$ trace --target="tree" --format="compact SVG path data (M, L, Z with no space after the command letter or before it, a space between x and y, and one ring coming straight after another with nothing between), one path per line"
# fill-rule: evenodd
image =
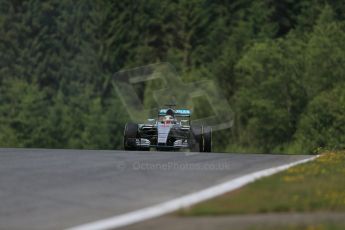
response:
M18 147L41 147L45 146L45 142L47 135L44 125L44 121L46 120L46 115L45 110L49 105L46 100L45 94L39 91L37 86L29 84L22 80L18 80L14 81L4 82L6 89L1 91L0 115L2 123L1 128L3 129L1 133L1 144L5 146L10 146L14 144Z
M296 142L294 147L301 152L308 153L317 152L319 148L336 149L340 149L345 148L345 135L344 137L345 129L345 102L344 83L337 86L333 89L322 92L311 101L301 119L295 138Z
M305 84L307 88L309 97L313 98L324 90L329 90L341 82L345 80L345 72L342 64L345 63L345 45L344 41L345 39L344 24L337 22L334 18L334 14L332 8L327 4L321 13L312 33L311 33L306 52L306 63Z
M304 89L302 83L303 69L303 49L305 45L297 38L292 35L285 39L279 39L274 42L270 41L269 42L257 43L244 55L237 65L238 74L241 76L240 84L240 88L235 96L235 108L237 108L237 119L236 132L240 134L240 142L246 145L253 145L265 152L269 152L274 150L281 151L283 150L278 148L283 146L290 141L296 129L296 125L300 115L306 103ZM295 57L291 60L289 57Z

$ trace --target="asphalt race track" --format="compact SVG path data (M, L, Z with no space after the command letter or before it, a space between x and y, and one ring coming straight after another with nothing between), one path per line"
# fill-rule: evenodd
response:
M308 158L311 156L295 155L234 154L222 153L201 153L197 154L178 152L136 152L114 151L84 150L19 149L0 149L0 229L63 229L114 216L164 202L252 172Z

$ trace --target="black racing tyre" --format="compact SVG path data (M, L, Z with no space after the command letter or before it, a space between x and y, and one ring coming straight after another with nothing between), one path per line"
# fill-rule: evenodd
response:
M202 152L203 150L203 127L200 125L192 125L191 128L191 132L190 136L191 136L190 140L191 146L190 150L193 152Z
M203 152L211 152L212 150L212 128L210 127L204 127L203 132Z
M124 134L124 149L127 150L136 150L136 139L138 136L138 124L128 123L125 125Z

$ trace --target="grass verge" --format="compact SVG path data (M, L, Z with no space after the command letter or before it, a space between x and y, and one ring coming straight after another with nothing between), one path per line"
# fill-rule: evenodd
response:
M266 178L261 179L242 188L211 200L196 205L190 208L179 211L177 214L181 216L191 216L241 214L268 213L277 212L305 212L320 211L341 212L345 211L345 151L339 151L337 152L326 152L314 161L293 167L285 171Z

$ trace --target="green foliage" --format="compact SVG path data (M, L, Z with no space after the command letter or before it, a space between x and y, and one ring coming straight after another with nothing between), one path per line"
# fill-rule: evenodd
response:
M1 145L8 146L17 145L21 147L35 146L40 147L45 139L45 135L46 135L43 123L46 117L45 109L46 107L45 95L38 90L37 86L25 82L20 80L10 81L3 82L5 87L1 93L2 96L0 105L1 129ZM9 141L6 141L8 137Z
M311 98L324 90L330 89L341 82L345 82L345 71L343 65L345 62L345 35L344 28L345 24L334 20L334 15L332 9L327 5L323 10L310 36L310 38L306 52L306 64L305 85Z
M344 91L345 83L339 85L330 91L325 91L313 99L309 104L301 119L296 135L297 143L305 149L310 152L316 151L316 147L335 149L341 149L345 148L345 93Z
M119 70L158 62L172 62L186 83L202 79L213 80L218 84L235 111L236 118L233 129L215 133L214 138L218 151L296 152L309 152L319 147L342 148L344 131L341 127L343 120L343 100L337 94L342 94L340 86L344 84L345 74L343 66L345 59L344 4L340 1L308 1L286 0L280 1L218 0L138 1L126 0L118 2L108 0L73 2L65 0L41 1L37 0L19 1L2 0L0 4L0 146L67 148L120 148L122 144L122 131L124 123L128 121L128 116L113 87L112 75ZM136 86L145 106L150 107L156 106L151 93L163 83L152 81ZM207 116L210 112L201 105L208 103L200 98L196 115L200 117Z
M237 122L242 128L238 131L241 135L240 142L246 145L251 145L260 146L259 150L266 152L278 147L283 143L288 142L296 129L296 123L306 101L301 80L301 75L303 74L301 52L304 45L292 36L285 40L279 40L255 44L242 58L238 63L237 67L242 77L239 81L241 86L235 95L237 104ZM295 59L289 59L292 55Z

